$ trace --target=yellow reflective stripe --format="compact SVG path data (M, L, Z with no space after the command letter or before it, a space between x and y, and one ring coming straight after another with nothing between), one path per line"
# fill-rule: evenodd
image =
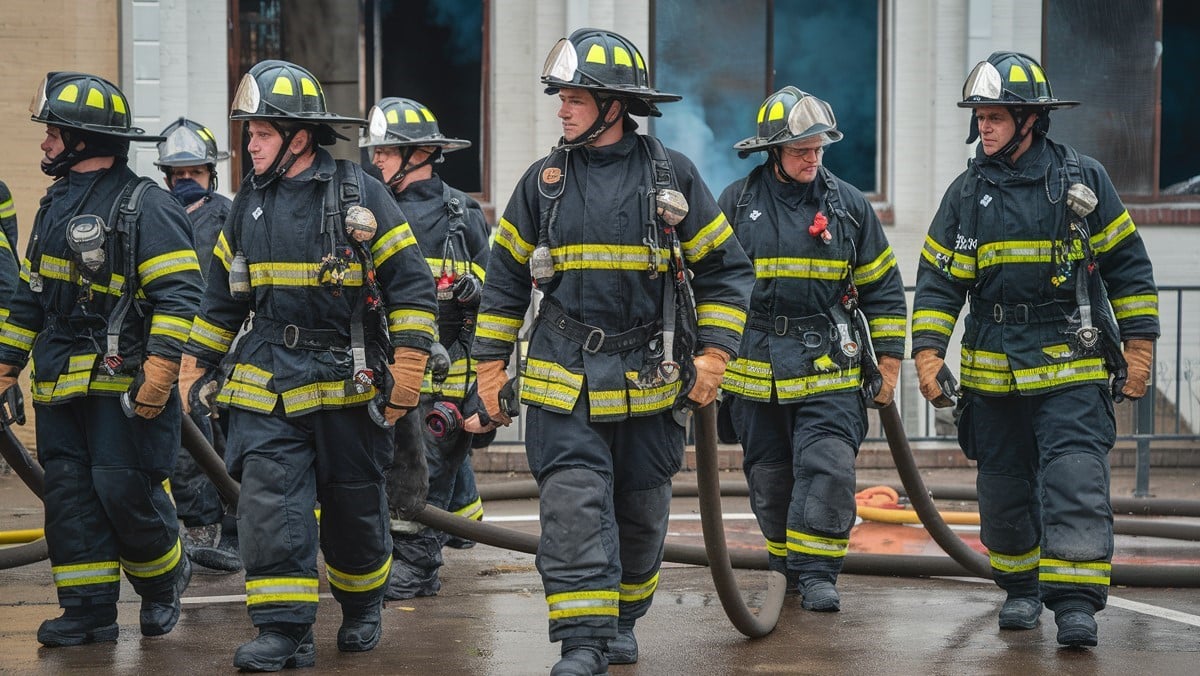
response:
M584 270L590 269L599 270L628 270L637 271L648 270L650 266L650 256L648 247L628 245L580 244L572 244L550 249L556 271ZM656 257L656 270L663 273L668 269L666 261L670 251L660 248Z
M787 557L787 546L786 542L778 542L766 539L766 548L769 554L774 556Z
M119 583L120 579L118 561L103 561L99 562L52 566L52 573L55 586L59 588L72 587L93 584Z
M177 538L171 548L163 555L153 560L145 562L136 562L121 558L120 562L122 567L128 575L141 578L146 578L160 576L172 571L179 562L182 555L182 542Z
M976 275L976 258L963 252L955 252L943 246L932 237L927 235L922 251L922 258L927 262L938 269L942 269L948 264L950 273L952 277L963 280L973 280Z
M507 251L518 264L525 265L534 249L534 245L524 240L515 226L505 218L501 218L495 233L495 244Z
M127 391L133 380L133 376L124 375L110 376L101 371L91 375L91 379L88 388L90 392L108 392L123 393Z
M1096 381L1107 382L1108 374L1101 357L1075 360L1025 369L1014 369L1013 374L1019 389L1023 391L1039 390L1067 384Z
M597 590L557 593L546 596L550 620L565 619L592 615L616 617L619 613L619 593L614 590Z
M829 280L839 281L845 277L848 266L847 262L834 260L790 257L770 257L754 259L756 276L760 279L781 278L791 278Z
M906 337L906 318L901 316L880 316L868 320L868 324L873 341L885 338L898 338L902 339Z
M4 307L0 307L0 326L6 321L10 314L10 310Z
M1109 586L1111 574L1111 563L1103 561L1077 562L1055 559L1042 559L1039 568L1039 581Z
M623 416L628 413L628 406L626 389L619 390L589 390L588 396L591 417L608 417Z
M452 512L458 516L472 520L481 521L484 515L484 510L481 498L477 497L474 501L463 507Z
M142 286L149 286L159 279L172 274L190 270L199 272L199 265L197 256L193 249L182 249L155 256L143 262L137 266L138 272Z
M530 403L545 406L552 409L568 412L572 410L581 391L584 380L583 374L574 374L557 363L528 357L521 381L521 400L525 403Z
M728 392L757 400L769 400L773 389L773 380L772 367L769 362L757 361L739 357L728 364L721 387Z
M15 215L16 211L13 199L10 198L0 203L0 219L8 218Z
M1053 242L1042 240L1011 240L985 243L978 248L978 267L981 269L995 265L1023 263L1049 263L1055 260ZM1078 250L1067 253L1067 259L1077 260L1083 255L1082 250Z
M266 389L253 386L249 384L230 380L222 389L217 398L218 402L227 406L231 406L263 413L269 413L273 411L278 399L278 395Z
M913 313L912 330L914 336L920 331L931 331L949 337L953 332L957 317L948 313L935 310L918 310Z
M1036 547L1031 551L1015 555L1008 555L993 551L988 551L991 567L999 571L1011 573L1032 571L1039 567L1040 555L1040 547Z
M378 568L363 574L351 574L338 570L326 562L326 572L328 581L332 587L348 592L366 592L380 587L387 583L390 573L393 556L389 555L383 564Z
M789 552L795 552L817 556L836 558L844 557L848 550L849 538L832 538L814 535L789 529L786 531L787 537L787 548Z
M779 379L775 384L780 400L791 399L826 392L837 391L857 388L860 384L860 370L858 366L829 374L818 374L789 379Z
M627 389L630 413L634 415L645 415L665 410L673 404L681 389L682 383L678 381L658 386L642 389L632 386ZM638 374L634 372L627 372L627 381L636 381Z
M708 326L721 327L740 335L743 331L747 316L743 309L721 303L711 302L703 302L696 305L698 327Z
M708 224L699 230L695 237L681 244L685 258L690 264L701 260L710 252L718 247L726 240L733 235L733 231L724 214L719 211L715 218Z
M251 285L256 287L263 286L298 287L318 287L330 282L328 271L321 273L321 263L297 262L262 262L250 264L249 269ZM358 287L363 285L363 269L360 263L352 262L344 272L340 284L349 287Z
M235 365L229 380L247 383L264 388L268 386L274 374L251 364L242 363Z
M425 260L430 269L431 273L435 280L439 278L443 271L449 272L459 275L473 273L478 266L473 264L469 261L426 257Z
M853 283L858 286L865 286L877 281L885 274L896 266L896 262L892 248L888 245L883 252L874 260L869 263L855 268L853 274Z
M0 324L0 345L5 345L27 353L32 350L32 346L37 334L33 331L21 327L9 321Z
M409 331L420 333L432 339L436 334L437 327L433 312L409 308L401 308L389 312L388 319L388 328L390 333L396 333Z
M523 322L523 317L514 318L492 313L481 313L477 316L475 338L486 338L503 342L515 342Z
M1158 296L1153 294L1127 296L1118 298L1112 298L1110 302L1117 320L1122 320L1138 316L1145 316L1158 317Z
M403 222L378 239L371 247L371 252L374 264L377 268L383 266L388 259L405 248L416 245L417 241L412 233L408 222Z
M979 391L1001 394L1016 391L1016 382L1010 369L1008 359L1005 354L972 349L965 346L962 350L961 383L964 388Z
M151 321L150 335L160 335L178 339L182 342L186 342L190 334L192 323L190 319L162 314L154 314Z
M281 577L279 578L266 578L246 581L246 602L248 606L270 603L319 603L318 588L319 584L317 578L303 578L297 577L289 578Z
M324 407L345 407L369 401L375 396L376 388L370 387L364 392L347 393L346 381L320 381L304 385L281 393L285 412L290 416Z
M657 571L650 579L640 583L629 584L621 582L619 586L619 598L620 602L631 603L641 601L646 599L653 595L659 583L659 574Z
M470 263L471 270L478 278L482 282L484 282L486 278L486 269L477 263L473 261Z
M234 255L231 249L223 231L219 233L218 238L213 250L213 257L220 261L226 271L229 271ZM208 271L204 271L206 275Z
M1089 238L1092 249L1097 253L1104 253L1113 249L1122 241L1131 235L1136 231L1136 227L1128 211L1124 210L1103 229Z
M202 346L206 348L223 354L228 351L236 334L235 331L225 329L209 322L198 316L193 319L189 335L188 341Z

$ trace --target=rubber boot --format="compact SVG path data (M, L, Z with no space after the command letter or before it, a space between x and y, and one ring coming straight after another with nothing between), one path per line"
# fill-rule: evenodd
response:
M44 621L40 626L37 633L37 640L46 647L75 646L99 642L115 642L118 636L117 609L115 604L102 604L91 606L76 606L64 608L64 614L57 618Z
M1070 647L1093 647L1098 645L1097 625L1093 616L1093 611L1089 608L1072 606L1065 608L1058 608L1055 612L1055 618L1058 629L1057 634L1057 642L1062 645Z
M1032 629L1037 626L1042 609L1041 599L1031 597L1009 596L1004 603L999 613L999 628L1004 629L1018 629L1025 630Z
M282 669L312 667L315 663L315 646L310 625L287 623L272 623L262 625L256 638L240 646L235 652L233 664L236 668L246 671L267 672L278 671Z
M339 651L346 652L363 652L371 650L378 645L381 635L381 612L382 600L365 606L342 605L343 619L337 635L337 646Z
M802 596L802 609L818 612L836 612L840 610L840 597L833 583L825 580L813 580L797 584L799 591Z
M597 639L567 639L563 641L561 658L552 668L549 676L603 676L607 674L608 663L604 653L604 641Z
M634 622L619 621L617 636L608 640L606 649L604 654L609 664L633 664L638 662L638 646L634 630Z
M181 595L190 582L193 567L185 551L177 567L176 579L167 596L156 598L143 596L139 616L141 632L143 636L150 637L164 635L172 630L180 617L181 609Z
M475 547L476 542L472 540L452 535L447 537L445 544L445 546L461 550L469 549Z

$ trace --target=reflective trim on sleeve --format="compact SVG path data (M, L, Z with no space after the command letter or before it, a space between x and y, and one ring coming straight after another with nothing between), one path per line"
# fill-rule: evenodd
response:
M429 311L411 308L401 308L388 312L388 327L389 333L415 332L426 336L432 340L436 334L437 326L433 313Z
M143 286L149 286L161 278L184 271L200 271L198 259L193 249L181 249L156 256L144 261L136 267Z
M923 331L931 331L947 337L952 336L957 317L948 313L935 310L918 310L913 313L912 324L912 332L914 336Z
M508 252L515 262L522 265L526 264L535 247L521 237L517 228L505 218L501 218L495 233L495 244Z
M188 341L224 355L229 349L236 335L235 331L225 329L209 322L198 316L193 319L189 335Z
M718 212L715 218L708 224L699 230L695 237L681 244L685 258L690 264L700 261L710 252L718 247L733 235L733 231L724 214Z
M696 307L698 327L712 326L727 329L739 335L743 332L747 317L746 312L740 308L716 302L700 302Z
M21 327L10 321L5 321L0 326L0 344L14 348L24 353L30 352L37 334L33 331Z
M371 253L375 267L382 267L387 260L400 251L408 247L417 245L417 241L412 233L408 223L404 222L389 231L375 242L371 247Z
M949 273L953 278L961 280L973 280L976 276L976 258L964 252L953 251L943 246L931 236L927 235L922 251L922 258L931 265L940 270L949 269Z
M1110 299L1115 316L1118 321L1140 316L1158 317L1158 296L1154 294L1143 294Z
M1136 227L1128 211L1124 210L1103 229L1089 238L1092 249L1098 254L1107 252L1113 249L1121 242L1136 232Z
M897 266L892 248L888 245L883 252L874 260L864 265L855 268L853 272L853 283L857 286L866 286L879 280L890 270Z
M182 342L186 342L189 338L192 324L192 320L174 316L162 314L154 314L151 321L150 335L160 335L177 339Z
M480 313L477 317L475 334L476 338L484 338L513 344L517 339L520 329L523 324L523 317L512 318L503 315L487 313Z
M223 231L219 233L218 238L213 250L213 257L220 261L227 273L230 269L234 255L230 247ZM208 271L204 271L206 275Z
M895 338L904 339L906 335L907 322L905 317L899 316L880 316L868 320L868 324L873 341L888 338Z

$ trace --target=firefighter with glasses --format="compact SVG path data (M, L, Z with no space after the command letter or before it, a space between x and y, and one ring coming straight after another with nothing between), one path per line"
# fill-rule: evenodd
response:
M218 367L247 317L254 314L230 359L232 370L214 398L230 409L226 464L241 484L238 518L240 548L246 571L247 608L259 635L236 650L233 666L254 672L313 665L316 659L312 627L318 611L317 549L322 549L330 590L343 611L336 646L345 653L372 650L381 638L381 608L392 562L385 475L393 460L392 425L416 407L434 328L434 289L406 220L385 187L354 163L335 160L323 147L340 137L333 126L360 126L365 121L329 113L320 83L308 70L290 62L269 60L257 64L241 79L229 118L243 122L253 169L244 180L214 250L203 306L194 323L181 367L181 388L190 407L211 407ZM320 530L314 508L320 502Z
M624 37L606 30L581 29L557 43L547 58L541 80L548 94L558 95L563 136L550 155L529 167L505 209L491 253L473 350L487 423L509 424L513 404L506 368L535 284L543 295L518 388L526 406L526 454L540 489L541 539L537 559L548 606L550 641L563 643L552 675L606 673L607 665L638 661L634 623L648 611L658 583L671 496L671 479L682 463L687 408L713 403L726 363L738 352L753 272L727 221L691 161L650 136L637 135L633 116L661 115L656 104L681 98L651 88L643 55Z
M181 409L175 386L181 351L200 301L202 282L185 212L169 194L127 167L130 141L161 141L130 124L132 112L121 90L98 76L74 72L52 72L42 81L31 107L32 120L46 126L41 169L54 179L41 202L31 232L22 280L8 306L9 316L0 331L0 392L14 386L19 369L30 362L31 395L37 415L37 445L45 476L45 531L62 617L41 623L37 640L48 647L116 641L121 570L142 599L138 622L144 637L169 633L180 617L180 596L192 572L179 535L175 507L165 489L179 445Z
M960 310L967 305L962 337L959 441L967 457L976 461L982 541L988 550L995 581L1008 595L998 615L1001 629L1031 629L1038 624L1043 605L1055 613L1058 643L1074 647L1098 645L1094 614L1106 605L1113 549L1108 453L1115 441L1114 400L1140 398L1148 392L1154 342L1159 334L1156 286L1145 246L1102 165L1047 137L1050 111L1079 104L1054 98L1047 75L1035 59L1016 52L995 52L968 75L959 106L972 109L968 142L981 141L967 168L947 189L928 231L919 266L912 321L913 349L923 396L937 405L951 405L955 384L943 361Z
M439 508L467 509L474 518L482 518L482 504L476 491L459 505L451 504L457 488L474 485L469 456L474 435L464 428L463 412L475 371L469 354L487 261L489 230L479 203L443 181L434 168L443 161L446 153L471 147L470 141L443 136L432 110L412 99L388 97L372 108L359 146L372 149L372 160L405 213L437 286L438 305L438 342L445 351L435 350L442 359L431 360L430 378L423 387L421 417L427 424L423 437L429 476L427 503ZM448 535L408 521L398 520L393 535L393 561L387 599L400 599L435 595L441 586L437 573L442 564L441 548Z
M840 598L835 585L845 557L856 511L854 461L867 429L866 406L883 407L892 401L904 349L907 312L903 286L892 250L872 206L858 189L837 177L821 163L827 146L844 138L829 103L789 85L769 96L757 110L757 133L733 146L742 157L765 151L765 162L725 189L718 202L755 267L756 280L739 357L726 369L722 416L744 447L744 468L756 517L767 544L769 567L787 576L790 589L802 595L802 608L822 613L840 610Z
M215 192L217 185L216 163L228 159L228 153L219 150L213 133L206 126L182 117L163 129L160 135L165 139L158 144L158 158L155 163L163 172L166 187L188 213L194 246L202 273L207 274L218 235L229 215L232 200ZM188 554L193 562L213 570L235 572L242 568L236 536L236 514L227 514L215 486L203 472L187 450L180 447L171 484ZM211 444L213 438L214 420L194 409L189 415Z

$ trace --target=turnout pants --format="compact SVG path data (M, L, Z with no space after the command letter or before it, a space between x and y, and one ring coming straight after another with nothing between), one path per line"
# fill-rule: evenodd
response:
M867 427L864 405L857 390L821 395L786 404L757 402L736 397L731 403L731 419L744 447L743 467L749 486L753 510L766 541L770 568L788 576L790 584L818 581L836 582L848 550L849 535L855 519L855 458Z
M179 518L185 527L192 528L221 522L225 511L216 487L199 466L188 450L180 446L171 479L171 487ZM208 416L193 412L191 417L208 442L213 443L213 420Z
M325 558L327 575L334 598L345 607L364 607L382 601L392 560L384 474L392 456L391 431L376 426L363 406L344 409L322 410L292 418L231 408L226 462L231 475L241 481L238 521L241 554L246 568L247 609L255 626L276 622L312 624L316 617L318 598L317 551L318 543ZM314 509L320 501L321 519L319 531Z
M1113 549L1112 513L1109 495L1109 469L1107 455L1116 439L1112 399L1103 387L1086 385L1035 396L1008 395L996 397L967 393L959 423L959 441L967 457L978 461L977 487L981 520L981 540L988 549L995 582L1011 596L1040 597L1051 610L1075 605L1100 610L1106 605Z
M670 509L671 479L683 461L684 431L674 423L669 412L608 423L589 422L587 405L581 402L570 415L531 406L527 408L526 447L530 468L539 485L541 536L536 562L543 582L549 612L549 639L554 642L570 638L610 638L616 636L618 621L629 627L649 610L658 582Z
M173 389L163 413L151 420L125 417L116 396L86 396L50 405L36 404L37 421L36 432L39 458L45 470L45 531L59 604L64 608L116 603L119 596L119 575L122 568L138 595L153 598L170 594L183 553L179 538L175 507L162 484L170 475L178 446L181 409L177 392Z

